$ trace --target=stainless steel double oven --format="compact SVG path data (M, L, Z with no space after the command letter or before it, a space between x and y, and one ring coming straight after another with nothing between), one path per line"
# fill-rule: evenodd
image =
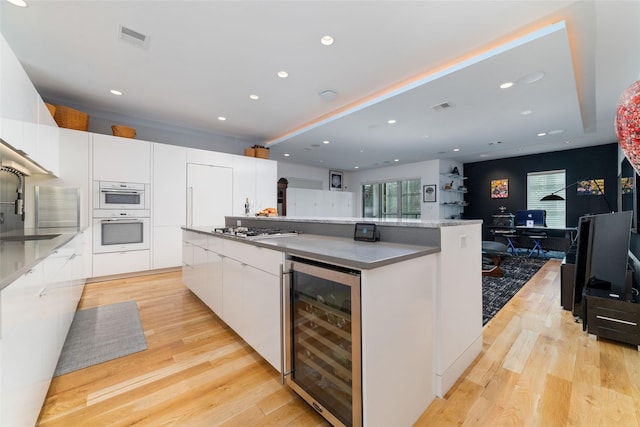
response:
M93 250L94 254L140 250L146 250L150 248L150 218L149 201L150 195L149 184L120 182L94 181L93 237Z

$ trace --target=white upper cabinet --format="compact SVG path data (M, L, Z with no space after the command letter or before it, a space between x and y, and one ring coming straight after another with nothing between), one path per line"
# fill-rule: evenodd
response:
M151 183L151 143L147 141L97 134L93 134L93 179L97 181L109 181L143 183Z
M14 148L21 151L29 158L54 174L58 174L58 127L25 71L5 39L0 34L0 94L0 136L3 140Z
M251 157L239 156L233 156L233 215L238 216L245 215L244 205L247 198L249 199L251 214L252 215L267 207L276 207L277 199L277 162L275 161Z
M187 155L187 163L199 164L212 166L227 167L231 168L232 166L234 155L231 154L205 150L192 148L188 148Z
M184 225L186 218L186 190L187 186L186 179L187 175L186 170L187 148L165 144L153 143L153 175L152 188L153 192L152 211L154 226Z

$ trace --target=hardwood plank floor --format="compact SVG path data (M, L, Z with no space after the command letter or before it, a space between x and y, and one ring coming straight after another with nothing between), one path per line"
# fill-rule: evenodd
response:
M320 416L288 388L280 384L279 374L191 293L184 286L179 272L160 274L87 284L79 309L131 300L137 301L149 349L145 351L54 378L38 422L42 426L124 426L128 425L177 426L329 426ZM417 422L415 426L569 426L599 425L640 426L640 354L635 347L611 341L589 339L570 313L560 308L559 261L552 260L545 265L483 330L483 352L443 399L436 399Z

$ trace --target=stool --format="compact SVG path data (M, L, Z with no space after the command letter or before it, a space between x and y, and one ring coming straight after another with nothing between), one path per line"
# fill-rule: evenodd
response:
M526 236L533 240L534 244L532 248L530 249L528 253L528 257L530 257L536 250L538 256L540 255L540 251L541 249L544 253L544 249L541 245L541 240L543 240L547 238L547 234L538 234L534 235L532 234Z
M507 251L510 249L513 255L517 255L517 249L515 246L513 239L517 238L519 236L516 234L499 234L506 239L507 243Z

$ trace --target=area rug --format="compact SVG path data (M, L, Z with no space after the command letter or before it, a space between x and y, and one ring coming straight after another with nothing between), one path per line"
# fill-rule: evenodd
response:
M512 256L504 259L500 266L504 272L504 277L494 277L486 276L482 277L483 311L483 325L485 325L521 288L547 261L547 259Z
M147 344L142 327L136 302L132 301L119 303L82 310L76 312L64 345L54 376L58 376L147 349Z

